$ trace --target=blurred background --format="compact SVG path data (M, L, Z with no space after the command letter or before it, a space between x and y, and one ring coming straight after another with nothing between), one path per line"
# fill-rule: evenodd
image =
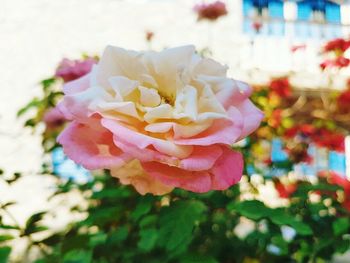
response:
M219 9L205 13L204 5L214 1L182 0L66 0L59 1L39 0L0 0L0 155L0 167L6 180L0 183L1 203L16 201L9 209L21 226L33 213L44 210L55 210L54 216L46 216L45 224L54 229L60 229L73 220L81 218L81 213L70 211L71 207L84 202L81 193L72 191L67 196L48 200L57 189L58 180L72 178L81 183L91 180L90 173L66 159L61 149L45 145L45 140L55 136L45 133L49 125L44 120L26 117L37 113L36 105L28 106L18 118L18 111L35 97L39 98L47 96L42 80L51 78L63 58L78 60L87 57L98 57L106 45L113 45L135 50L162 49L175 46L193 44L201 54L211 57L229 66L229 76L247 82L254 87L253 101L266 112L265 121L252 140L251 159L246 161L246 174L256 179L262 174L271 178L287 177L288 181L306 180L313 182L323 171L335 173L342 179L350 178L350 120L349 113L350 97L349 93L350 83L350 1L334 1L318 0L302 1L224 0L225 12ZM260 188L260 200L273 206L284 202L276 198L279 189L270 185ZM28 244L19 242L13 248L13 258L19 261ZM43 176L43 162L49 163L54 175ZM336 262L350 262L350 258L345 256ZM239 147L247 147L250 142L244 141ZM5 181L18 177L14 183Z

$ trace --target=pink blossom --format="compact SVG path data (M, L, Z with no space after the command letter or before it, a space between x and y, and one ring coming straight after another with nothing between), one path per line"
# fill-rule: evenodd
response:
M72 60L65 58L60 62L60 63L56 71L55 76L58 77L62 78L65 82L71 81L81 77L85 75L91 71L93 65L96 64L96 60L93 58L87 58L83 60Z
M56 108L52 108L46 111L44 115L43 120L46 125L46 127L50 129L54 129L60 127L67 121L65 117L61 111L58 108L54 107Z

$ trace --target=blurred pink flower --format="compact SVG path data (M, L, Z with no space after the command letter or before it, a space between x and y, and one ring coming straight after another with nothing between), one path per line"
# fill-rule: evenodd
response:
M60 110L56 107L55 108L51 108L46 111L44 115L43 120L46 125L47 128L50 129L54 129L62 126L66 121L66 119Z
M96 59L90 57L82 60L72 60L65 58L61 61L56 71L55 76L58 77L62 78L65 82L71 81L81 77L81 76L85 75L91 71L93 65L97 63Z
M227 11L225 3L224 3L220 1L218 1L208 4L204 3L196 5L195 4L194 10L198 15L198 20L202 20L206 19L207 20L214 21L218 19L219 17L227 15L228 11Z

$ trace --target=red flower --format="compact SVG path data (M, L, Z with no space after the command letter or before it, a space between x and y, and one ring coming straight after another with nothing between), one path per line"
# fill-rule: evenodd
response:
M334 63L335 63L335 66L341 68L349 66L350 62L350 60L349 59L342 56L341 56L337 58Z
M299 130L299 126L295 126L291 128L285 130L284 135L285 138L293 138L297 135Z
M64 58L60 63L56 71L55 76L57 77L61 77L64 81L65 82L71 81L79 78L85 75L91 71L92 67L97 61L93 58L89 58L82 60L72 60Z
M296 183L284 184L281 181L277 180L279 181L275 181L275 187L278 193L281 198L289 198L297 189L297 185Z
M289 82L290 81L286 78L279 78L281 79L276 79L271 81L270 86L271 91L283 98L288 97L291 95L291 88Z
M313 135L314 134L316 130L314 126L309 124L300 124L302 125L297 125L291 128L285 130L284 135L284 137L289 139L293 138L299 134L305 137L309 137Z
M264 160L263 159L263 163L269 166L273 163L271 158L270 157Z
M334 132L336 131L331 131L327 129L323 128L322 128L313 134L313 141L319 146L328 148L328 149L340 152L344 152L345 150L345 136L342 134Z
M345 56L340 56L333 60L328 59L321 63L320 66L322 70L326 69L327 68L334 67L341 68L346 67L350 65L350 61L349 59L344 57Z
M212 21L214 21L218 19L219 17L227 15L228 12L227 11L225 3L224 3L220 1L217 1L209 4L205 4L205 3L197 5L194 7L194 11L198 14L198 20L206 19Z
M327 60L323 61L320 65L320 67L323 71L324 70L329 67L334 66L334 61L332 60Z
M350 47L350 40L346 40L341 38L336 39L332 40L327 43L326 44L323 49L325 51L323 52L339 51L343 53L344 52Z
M316 130L314 126L309 124L303 124L301 125L300 126L300 130L304 136L310 136L314 134Z
M338 107L342 110L350 110L350 88L348 88L348 89L340 94L337 98L337 103Z

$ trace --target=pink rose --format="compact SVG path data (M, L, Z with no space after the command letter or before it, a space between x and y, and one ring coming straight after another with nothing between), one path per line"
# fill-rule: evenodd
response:
M200 57L193 46L187 46L169 49L159 52L137 52L109 46L105 51L98 65L94 66L91 73L77 80L67 83L64 87L65 96L59 106L61 110L72 122L61 134L58 139L67 154L71 159L89 169L109 169L112 175L120 179L122 184L132 184L141 195L150 192L154 194L164 194L177 187L196 192L203 192L226 189L239 181L242 175L243 161L241 154L232 150L230 146L256 129L264 115L248 99L251 92L250 87L243 83L226 77L227 68L213 60Z
M56 71L55 76L58 77L62 78L65 82L71 81L79 78L85 75L90 72L93 65L96 64L96 60L93 58L87 58L83 60L72 60L64 58L60 63Z

